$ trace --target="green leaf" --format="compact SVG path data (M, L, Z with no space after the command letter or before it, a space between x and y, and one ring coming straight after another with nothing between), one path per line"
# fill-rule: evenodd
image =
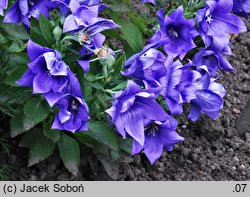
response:
M133 23L125 21L126 20L121 20L117 23L123 27L120 29L122 33L125 40L132 49L136 52L140 52L142 49L144 45L144 42L142 34L138 27Z
M111 89L113 91L119 91L125 89L125 88L127 85L127 81L125 81L123 82Z
M13 40L17 39L15 40L20 40L20 39L24 40L28 40L29 38L29 36L27 32L24 28L23 25L19 24L5 23L0 23L0 27L11 37L16 38L14 39Z
M34 98L30 100L25 104L23 109L25 114L24 119L23 125L25 129L25 130L29 130L39 123L46 119L50 112L50 108L49 108L47 103L43 102L42 101L40 98Z
M59 130L57 130L51 129L51 124L52 126L51 120L50 122L47 118L44 122L43 120L43 129L44 135L48 138L53 142L54 142L54 143L59 141L60 137L60 135L61 131Z
M132 150L132 143L133 143L131 139L119 139L119 145L120 149L124 151L129 154L131 154Z
M122 55L118 58L114 67L114 76L118 76L116 75L120 76L120 72L122 71L125 60L125 54Z
M95 153L97 154L97 158L102 164L106 172L111 179L116 180L117 180L119 171L119 162L118 157L119 157L115 151L113 151L113 153L108 150L107 147L104 146L100 144L95 146ZM118 158L114 159L112 158L113 156Z
M31 166L40 162L46 159L51 155L53 154L55 148L55 144L44 136L42 131L41 130L37 131L33 130L32 132L37 132L37 135L33 137L33 143L31 143L30 149L30 153L29 157L28 166Z
M53 36L53 27L52 23L45 17L46 16L40 15L39 24L40 29L43 36L48 42L51 46L52 45L54 41Z
M55 144L45 137L41 128L35 128L26 133L21 139L19 145L19 146L28 148L30 149L29 153L29 157L28 166L31 166L40 162L46 159L53 153L55 148Z
M9 58L8 65L15 67L17 67L17 65L20 66L18 65L22 66L25 65L29 62L29 59L27 53L11 53L13 54L9 54L8 57ZM26 70L28 68L26 65Z
M25 132L26 131L24 127L23 126L23 114L19 114L19 115L12 117L10 121L10 125L11 125L10 129L10 133L12 138Z
M80 150L78 142L73 138L63 133L62 134L60 139L58 142L58 146L60 153L60 155L66 168L74 175L76 176L77 175L79 171L80 155Z
M7 78L6 76L4 83L5 81L5 84L15 87L19 87L20 86L16 84L16 81L21 78L24 73L27 69L27 66L23 65L24 66L18 66L12 70L12 72L8 74Z
M39 23L36 19L32 18L31 17L30 33L30 37L32 41L38 44L43 46L47 46L48 44L42 33L40 29Z
M83 134L89 135L94 139L99 142L106 145L108 147L113 150L118 151L119 150L117 136L114 130L108 126L105 122L97 121L89 121L89 127L90 131Z

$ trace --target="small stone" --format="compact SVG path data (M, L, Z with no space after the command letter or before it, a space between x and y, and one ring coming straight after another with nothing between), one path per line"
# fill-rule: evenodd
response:
M238 114L242 113L239 111L241 110L239 110L235 108L233 108L233 113Z
M220 150L216 150L215 155L219 156L222 155L222 151Z
M37 176L33 175L32 173L30 176L30 181L37 181Z
M215 165L211 165L211 169L214 170L216 169L216 166Z
M187 129L187 125L182 125L183 130L184 129Z
M241 171L245 171L246 169L245 165L242 164L237 168Z
M233 157L233 161L237 163L239 162L239 161L238 157L234 156L236 157Z

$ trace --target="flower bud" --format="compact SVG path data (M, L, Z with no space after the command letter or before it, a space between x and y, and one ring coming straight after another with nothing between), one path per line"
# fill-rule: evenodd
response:
M56 40L60 40L62 35L62 30L58 25L53 31L54 37Z
M95 53L98 57L100 62L103 66L107 66L108 68L112 67L115 63L115 59L114 56L115 54L113 50L105 46L102 46L102 47L95 50Z

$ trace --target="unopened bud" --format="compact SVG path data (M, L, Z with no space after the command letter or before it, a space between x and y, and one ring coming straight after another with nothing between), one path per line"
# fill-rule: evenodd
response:
M114 56L115 54L113 50L105 46L101 46L103 47L96 49L95 53L98 57L100 62L103 66L111 67L115 64L115 60Z
M54 28L53 32L55 40L60 40L62 35L62 29L58 26Z

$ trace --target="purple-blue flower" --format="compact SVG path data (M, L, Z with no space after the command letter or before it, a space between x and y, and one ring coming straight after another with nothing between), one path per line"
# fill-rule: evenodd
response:
M179 135L176 131L177 126L178 124L176 120L171 116L167 115L167 119L164 121L145 121L144 125L145 129L144 134L145 132L145 141L144 145L139 144L136 140L133 141L132 154L133 155L137 154L143 150L152 165L153 165L156 160L161 156L163 149L165 149L168 151L172 151L174 143L175 144L184 141L184 138Z
M69 9L73 12L74 12L82 5L89 7L91 6L95 6L94 8L97 12L97 13L107 6L103 4L100 4L101 0L53 0L51 1L57 3L61 13L63 16L67 16Z
M235 70L228 61L224 55L230 55L231 53L231 51L225 51L227 50L221 51L217 49L209 48L201 48L199 52L195 54L195 55L193 59L193 64L199 69L200 66L206 65L210 74L215 76L219 68L220 69L224 71L233 71Z
M133 56L126 61L125 66L126 70L121 73L125 76L129 76L138 79L142 81L147 81L148 85L156 86L159 85L159 79L165 76L166 74L166 70L165 65L164 63L166 59L165 55L161 52L153 48L149 48Z
M106 111L111 117L113 122L115 125L118 132L125 138L128 136L132 137L136 141L143 146L145 141L144 125L145 121L165 121L167 116L166 112L162 108L155 100L156 94L155 96L154 90L147 90L143 89L138 85L131 81L129 81L127 86L125 90L120 92L116 93L113 99L112 107Z
M33 17L39 20L40 14L42 14L46 17L49 18L49 10L53 8L54 6L54 4L49 0L16 0L16 1L12 6L7 12L3 22L8 23L17 23L22 22L25 26L27 29L30 25L30 18Z
M56 104L56 105L59 109L59 111L53 122L52 129L66 130L69 131L74 132L87 131L88 129L88 114L89 110L87 105L82 96L82 93L80 85L78 80L74 75L70 75L69 80L69 84L68 84L66 92Z
M8 0L1 0L0 5L0 15L4 16L3 15L3 10L7 8L8 4Z
M73 9L71 14L65 19L65 21L63 29L64 32L75 32L87 30L85 29L88 28L88 32L89 36L94 33L95 34L100 33L100 32L111 28L115 28L120 27L111 20L106 19L99 17L98 18L99 10L99 6L92 6L88 7L88 6L83 5L78 7L79 6L74 7L74 11Z
M190 113L188 117L189 119L193 121L197 121L202 113L203 113L214 119L217 119L219 115L219 111L223 108L223 97L225 96L226 92L224 88L221 84L215 82L215 79L211 78L207 68L206 66L203 66L199 68L199 72L202 74L202 78L198 81L195 84L197 88L196 93L196 99L192 100L190 104L191 108L190 109Z
M233 0L234 5L233 6L233 11L238 14L245 17L246 19L250 13L250 0Z
M85 48L90 49L93 51L97 48L100 48L103 44L105 40L105 36L101 34L101 32L109 29L116 28L120 27L111 20L106 19L98 17L98 11L97 6L92 6L88 7L83 5L83 6L78 7L72 14L68 16L65 20L63 31L66 32L70 32L77 36L78 41L82 44Z
M196 18L199 25L199 32L203 39L207 47L213 45L213 47L220 49L226 47L229 43L229 34L237 34L243 32L247 30L245 25L243 21L239 17L235 15L230 13L233 7L233 0L211 0L206 2L206 7L198 11Z
M196 25L195 24L194 20L190 19L185 19L184 16L184 11L182 6L180 6L177 10L173 11L169 16L164 17L164 10L162 9L157 12L158 17L160 24L161 39L162 39L161 43L164 47L164 49L168 55L175 57L179 55L181 59L185 56L187 52L196 47L196 46L193 40L198 34L194 27ZM150 43L154 43L155 41L155 37L159 33L155 33L157 34L148 42Z
M69 80L70 75L73 75L70 70L68 66L62 61L62 57L60 53L52 49L47 48L39 45L35 43L30 40L27 46L27 52L30 59L30 63L28 65L28 69L22 77L22 78L17 81L17 85L18 84L22 86L33 87L33 94L43 94L47 100L50 106L53 106L63 95L68 86Z
M143 0L140 2L145 3L153 3L151 4L155 5L155 1L153 0Z
M179 115L182 113L183 109L182 104L185 103L189 102L194 99L196 98L196 92L195 94L197 88L194 83L196 81L201 77L200 73L194 70L190 70L191 63L185 66L183 66L181 62L178 60L174 62L173 63L173 59L169 58L168 58L165 63L166 72L164 77L162 77L159 81L161 85L162 89L161 93L162 95L166 100L168 107L172 114L176 114Z

